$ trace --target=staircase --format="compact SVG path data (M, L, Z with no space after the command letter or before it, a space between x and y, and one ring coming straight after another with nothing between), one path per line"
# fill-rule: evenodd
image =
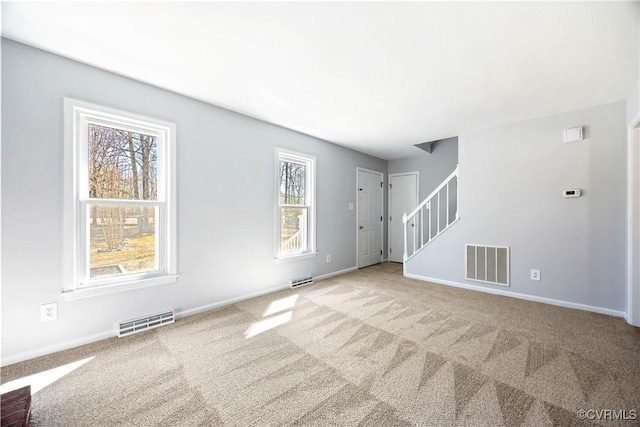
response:
M421 202L411 213L403 215L404 237L404 253L403 258L405 262L409 260L417 253L455 223L459 219L458 214L458 166L423 202Z

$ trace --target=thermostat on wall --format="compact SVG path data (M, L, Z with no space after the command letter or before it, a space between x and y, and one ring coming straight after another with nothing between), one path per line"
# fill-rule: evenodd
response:
M581 190L579 189L569 189L563 191L563 195L565 198L580 197L581 193Z

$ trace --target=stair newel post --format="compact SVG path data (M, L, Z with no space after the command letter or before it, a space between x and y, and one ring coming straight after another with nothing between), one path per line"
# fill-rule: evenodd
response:
M407 261L408 256L407 239L407 225L408 219L406 213L404 213L402 219L403 223L404 235L404 247L403 260Z
M458 198L459 192L459 180L458 169L458 165L456 165L455 173L456 181L456 211L455 215L456 221L459 217L458 215L459 209L459 196Z

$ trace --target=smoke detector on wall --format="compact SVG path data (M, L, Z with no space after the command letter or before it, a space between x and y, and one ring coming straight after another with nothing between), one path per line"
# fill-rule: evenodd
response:
M572 128L564 130L564 142L572 142L579 141L583 140L583 127L574 127L576 128Z

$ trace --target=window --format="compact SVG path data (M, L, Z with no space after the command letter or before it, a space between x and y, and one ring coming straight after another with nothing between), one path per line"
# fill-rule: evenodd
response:
M122 290L176 281L175 230L175 125L70 99L65 99L65 258L65 292L89 295L105 293L104 289ZM96 293L95 288L104 288ZM127 285L117 287L105 285Z
M277 149L277 199L276 204L277 208L276 223L276 259L289 259L295 257L315 255L315 158L283 150Z

